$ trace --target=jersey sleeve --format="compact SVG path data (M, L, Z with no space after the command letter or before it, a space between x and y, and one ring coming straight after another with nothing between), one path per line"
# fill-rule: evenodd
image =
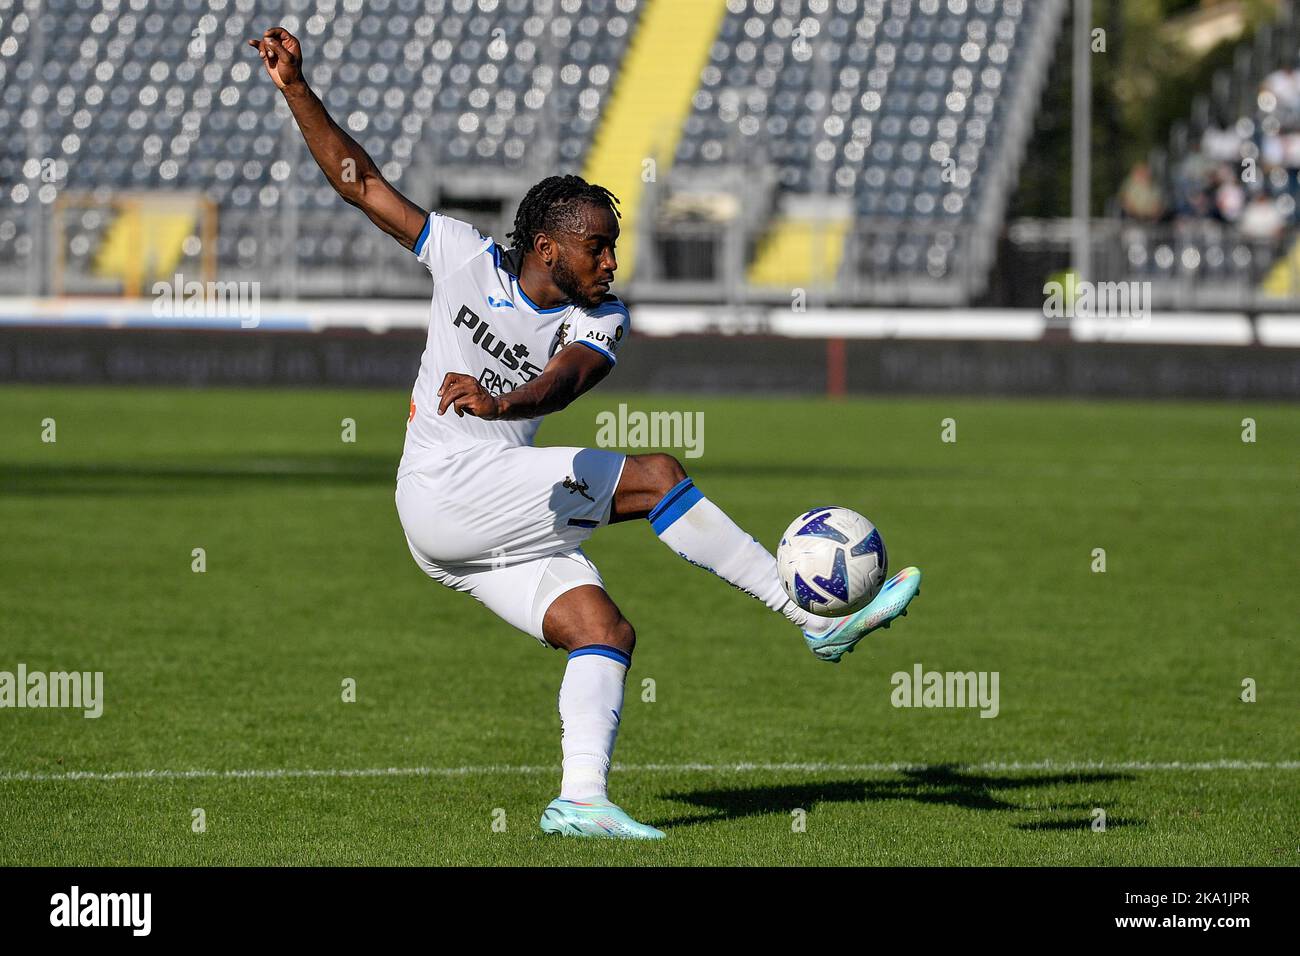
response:
M627 307L617 296L607 294L603 303L594 309L581 311L575 321L572 342L579 343L604 355L611 366L616 365L618 349L630 330L630 314Z
M492 240L482 235L474 226L462 221L433 212L429 216L413 250L418 260L426 265L434 279L438 280L456 272L477 255L492 246Z

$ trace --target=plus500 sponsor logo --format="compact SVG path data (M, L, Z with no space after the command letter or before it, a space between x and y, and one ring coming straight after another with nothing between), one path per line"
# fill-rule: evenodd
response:
M497 338L490 325L466 306L462 306L460 312L452 319L455 326L473 330L472 340L491 356L499 361L508 369L518 371L525 381L531 381L542 371L541 367L524 360L529 354L528 348L522 344L507 345L505 341Z

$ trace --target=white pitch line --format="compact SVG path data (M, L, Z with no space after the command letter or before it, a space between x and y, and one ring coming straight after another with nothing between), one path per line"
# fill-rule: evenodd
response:
M1300 770L1300 761L1258 761L1221 759L1213 761L1073 761L991 762L966 764L882 763L745 763L723 764L690 763L672 764L613 764L612 771L656 773L690 772L711 773L795 772L814 773L883 773L943 771L960 772L1012 772L1035 771L1075 772L1092 771L1137 772L1167 771L1176 772ZM0 782L43 782L86 781L256 779L412 777L445 777L491 775L530 775L559 773L559 766L502 765L450 767L400 767L344 769L296 769L290 768L211 770L70 771L59 773L0 771Z

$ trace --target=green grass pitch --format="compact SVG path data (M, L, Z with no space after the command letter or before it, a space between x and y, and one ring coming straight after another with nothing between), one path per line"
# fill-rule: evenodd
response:
M926 583L907 620L870 638L838 667L815 661L792 626L669 552L642 521L602 529L586 547L638 634L610 794L635 816L669 831L657 845L543 838L536 819L558 788L557 690L565 659L420 574L406 550L392 500L407 403L404 393L56 388L0 387L0 669L104 671L104 716L91 720L69 710L0 709L0 864L834 864L1295 865L1299 862L1297 492L1300 408L1266 403L1187 404L1005 400L748 400L593 393L543 426L543 444L594 444L600 410L630 407L704 412L704 455L685 463L704 491L769 548L795 513L824 502L855 507L881 526L893 567L921 565ZM892 673L925 670L999 672L1000 712L892 707ZM955 419L957 442L941 442L942 419ZM1257 421L1257 442L1242 442L1244 417ZM191 571L193 548L205 549L206 572ZM356 421L356 442L341 441L343 418ZM56 442L41 441L45 418L55 419ZM342 701L344 679L356 680L356 702ZM1240 700L1245 678L1255 681L1256 702ZM1106 572L1093 572L1096 548L1105 549Z

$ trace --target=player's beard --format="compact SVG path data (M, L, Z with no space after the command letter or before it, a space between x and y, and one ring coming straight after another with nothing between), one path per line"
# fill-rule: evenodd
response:
M572 302L590 308L599 304L599 291L595 301L583 292L576 277L563 259L558 259L551 270L551 277L557 288Z

